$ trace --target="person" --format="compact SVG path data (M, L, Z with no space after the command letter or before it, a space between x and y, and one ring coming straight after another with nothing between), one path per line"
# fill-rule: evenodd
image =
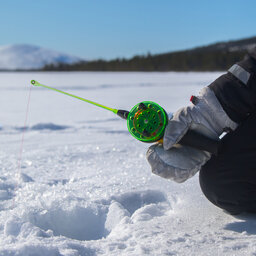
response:
M147 153L147 158L155 174L179 182L183 182L199 171L199 180L202 191L208 200L218 207L223 209L231 214L239 214L243 212L256 212L256 105L256 47L250 50L243 60L233 65L226 73L222 75L209 85L201 90L199 97L191 97L193 104L182 108L177 111L169 121L164 134L163 145L154 145L150 147ZM192 129L207 136L217 140L225 132L226 135L221 139L221 147L217 155L212 154L203 150L194 149L188 146L179 145L179 142L190 129Z

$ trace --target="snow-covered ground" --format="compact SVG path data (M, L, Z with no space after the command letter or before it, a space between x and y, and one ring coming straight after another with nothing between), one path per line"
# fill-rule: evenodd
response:
M148 145L137 141L128 133L125 122L112 113L88 104L43 88L32 87L27 127L25 134L21 166L19 169L20 147L31 78L45 84L67 91L112 107L129 110L140 101L149 100L157 102L167 110L173 112L182 106L189 104L189 98L220 75L220 73L78 73L0 73L0 255L48 255L63 255L67 256L88 255L214 255L256 255L256 217L252 215L231 216L209 203L200 190L197 175L183 184L176 184L151 174L145 155Z

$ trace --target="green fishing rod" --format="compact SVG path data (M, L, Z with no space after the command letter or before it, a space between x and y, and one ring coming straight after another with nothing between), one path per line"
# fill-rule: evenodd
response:
M163 108L157 104L153 102L149 101L145 101L138 104L133 107L130 111L117 109L108 107L90 100L74 95L52 87L44 85L32 79L31 84L37 86L43 87L66 95L83 101L96 106L112 112L116 114L122 118L127 120L127 126L130 133L137 139L144 142L154 142L159 140L163 137L164 131L168 121L167 115Z
M137 104L129 111L112 108L103 105L87 99L74 95L52 87L44 85L40 83L35 80L31 80L31 85L43 87L66 95L83 101L101 108L112 112L122 118L127 120L127 126L130 134L138 140L143 142L147 142L152 143L152 142L161 141L163 137L165 129L168 123L168 117L166 111L160 106L156 103L151 101L144 101ZM207 137L192 130L189 130L179 143L183 145L186 145L210 152L217 155L219 149L219 145L218 141L212 140Z
M31 84L35 86L39 86L42 87L58 92L75 98L83 101L94 105L102 108L113 112L113 113L117 114L118 110L116 109L110 108L105 106L89 100L66 92L60 90L52 87L41 84L38 82L34 80L31 80Z

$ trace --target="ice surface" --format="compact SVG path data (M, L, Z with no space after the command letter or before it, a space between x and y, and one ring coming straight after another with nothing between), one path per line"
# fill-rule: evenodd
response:
M111 107L129 110L140 101L149 100L157 102L169 112L173 112L182 106L189 104L190 97L218 77L219 73L107 73L80 72L57 73L0 73L0 167L0 256L17 255L21 256L34 255L63 255L67 256L88 255L214 255L256 255L255 237L256 233L255 216L247 215L235 217L228 215L207 201L200 190L197 175L183 184L176 184L151 174L145 155L148 145L137 141L128 133L125 122L112 113L46 89L33 87L27 124L24 130L24 121L30 80L35 79L44 84L68 91ZM21 141L23 130L25 135L22 153L21 169L18 168Z

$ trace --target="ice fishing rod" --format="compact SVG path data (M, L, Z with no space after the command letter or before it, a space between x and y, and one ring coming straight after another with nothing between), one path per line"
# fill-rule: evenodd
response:
M104 109L112 112L122 118L127 120L127 126L130 134L138 140L143 142L147 142L151 143L153 142L160 141L163 137L165 129L168 123L168 117L166 111L160 106L156 103L151 101L144 101L137 104L129 111L112 108L103 105L87 99L74 95L52 87L44 85L40 83L35 80L31 80L31 84L35 86L40 86L72 97ZM199 149L207 151L214 154L218 154L219 145L218 141L213 140L207 137L192 130L189 130L178 143L189 146Z

